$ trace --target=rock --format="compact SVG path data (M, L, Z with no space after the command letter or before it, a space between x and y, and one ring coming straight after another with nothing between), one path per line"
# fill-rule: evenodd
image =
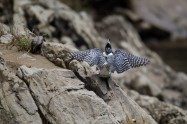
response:
M12 42L13 42L14 36L11 34L5 34L7 35L2 35L0 38L0 43L7 44L8 44Z
M10 28L6 25L2 23L0 23L0 36L9 34L10 32Z
M14 5L14 9L15 13L18 13L23 14L24 12L23 11L23 7L31 4L33 2L30 0L18 0L20 1L13 0ZM23 16L23 15L22 14L22 16Z
M28 36L30 31L25 29L25 26L22 24L16 24L12 26L12 32L13 36L15 36L17 38L25 36Z
M173 89L178 89L176 90L181 91L186 92L185 86L186 88L187 84L186 81L187 83L187 77L185 73L179 72L181 73L176 74L175 78L174 76L172 82L170 84L169 83L167 87L169 87Z
M34 98L35 98L43 115L45 115L46 120L50 123L62 123L60 124L67 123L78 123L78 124L94 122L97 123L103 122L106 123L110 122L111 123L118 123L115 118L112 114L112 112L110 108L102 99L97 97L94 93L95 92L88 91L84 89L84 83L77 79L73 72L65 69L43 70L32 71L33 69L22 66L20 69L22 73L24 79L28 81L29 88L30 88Z
M43 42L43 54L46 58L60 67L60 69L52 66L53 69L39 68L31 68L17 64L18 70L10 71L11 69L7 68L3 58L0 58L0 79L1 83L0 92L0 115L3 113L8 117L0 116L0 121L2 120L5 124L9 118L11 123L71 123L99 123L112 123L116 124L121 123L127 124L131 123L162 123L186 123L186 112L177 107L164 102L168 102L184 108L187 106L185 99L186 92L180 86L175 84L179 82L185 88L186 74L180 74L174 71L166 65L164 63L157 54L149 50L141 41L135 29L124 17L115 15L104 17L101 21L97 19L97 25L86 12L76 12L58 1L54 0L46 1L40 0L33 3L29 0L25 1L15 1L14 7L15 11L14 17L14 21L16 25L12 27L11 32L13 36L31 36L30 32L26 27L32 30L35 26L42 32L49 32L50 38L46 40L55 42ZM95 67L91 68L87 63L81 63L68 57L67 52L77 51L76 47L82 50L95 47L103 48L107 37L111 38L114 49L119 48L139 56L145 56L151 60L151 65L137 69L133 69L120 74L114 73L109 80L97 77L97 71L95 71ZM137 93L128 93L131 88L143 94L149 96L144 96ZM60 44L61 41L66 42L70 42L75 45ZM150 96L154 96L163 101L162 103L157 99ZM142 27L149 27L145 23ZM40 60L38 64L45 64ZM44 14L39 16L40 11ZM23 61L28 60L23 57ZM134 17L136 21L139 18Z
M99 93L100 84L106 84L96 76L91 79L92 81L88 78L84 81L90 81L84 83L80 81L72 71L67 70L63 69L45 70L37 70L23 66L19 68L22 73L22 77L19 77L26 81L31 91L34 98L39 105L39 108L46 119L51 123L68 123L66 122L73 123L88 123L92 122L97 123L127 123L131 123L135 120L141 124L145 123L155 123L153 119L148 115L135 103L130 99L128 97L114 82L110 80L109 82L113 91L110 92L110 100L105 101L97 96L102 94L95 94L94 92L86 90L84 84L86 83L87 87L94 88L93 90L97 93ZM95 82L96 88L92 87L94 82ZM100 90L104 96L103 90ZM119 102L122 100L123 102Z
M147 90L146 91L147 93L152 94L158 95L157 97L165 101L181 107L186 109L186 101L184 97L182 96L185 96L182 89L179 92L178 88L173 88L169 87L174 85L172 84L177 84L178 79L180 78L180 84L184 84L182 85L177 85L180 87L185 87L186 82L185 78L187 77L184 73L183 78L178 77L178 74L165 64L157 54L149 50L141 41L136 31L131 24L122 17L123 16L111 15L113 16L108 16L104 18L101 22L98 22L96 26L98 31L101 36L110 36L111 41L113 41L113 45L115 50L116 48L114 47L119 47L124 50L132 53L135 55L142 56L146 56L151 60L150 64L145 67L141 67L136 69L132 69L120 74L113 73L112 78L116 81L118 85L126 90L126 87L135 89L141 93L146 90L143 87L143 85L148 87L148 89L152 89L152 93ZM167 89L173 90L173 94L177 94L176 95L170 96L170 94L160 93L160 91L169 90ZM136 79L138 74L140 78L141 79ZM179 94L180 97L174 97ZM152 83L147 83L150 81ZM144 80L146 81L141 81ZM138 86L136 85L139 84Z
M185 15L186 15L187 11L186 6L187 6L187 2L184 0L174 1L166 0L162 1L162 0L157 1L141 0L133 0L132 3L132 7L133 7L136 14L144 20L149 23L159 28L168 32L172 35L179 38L186 38L187 36L187 31L186 24L184 23L187 19Z
M36 123L38 124L42 124L42 121L39 114L38 109L33 98L32 97L28 88L24 81L19 78L5 66L5 62L2 61L0 64L0 77L1 82L0 93L0 100L1 110L0 112L4 112L4 115L7 115L6 119L4 118L6 117L2 116L0 117L3 122L1 123L6 123L6 120L7 119L10 119L8 123L22 124L29 123L27 124L32 124Z
M127 94L134 100L143 108L155 119L157 123L162 124L186 124L187 122L187 112L182 110L179 108L175 106L162 102L161 102L157 99L152 97L141 95L140 95L136 92L132 91L128 91L128 93Z
M143 76L139 73L135 76L135 78L131 80L133 81L128 84L128 87L132 87L130 88L134 89L139 92L139 93L148 95L153 96L159 96L161 93L161 89L157 86L155 82L152 81L148 78L144 76Z
M94 26L91 19L86 12L77 13L69 8L65 5L56 1L54 3L54 1L50 4L48 2L38 1L38 5L29 5L22 7L26 16L21 16L19 12L16 14L18 14L27 21L27 24L30 30L33 30L34 28L38 28L40 32L46 32L51 36L57 38L60 42L61 38L61 37L66 36L71 38L75 45L76 44L80 49L84 44L87 48L100 47L99 43L97 43L101 41L97 38L99 38L99 35L94 28ZM46 27L50 27L47 32ZM58 6L53 7L54 4Z
M123 16L126 19L132 24L139 34L141 38L144 42L148 44L150 43L150 44L155 41L161 41L165 39L170 39L171 37L169 36L171 36L170 32L169 32L154 25L148 21L145 20L135 12L134 13L134 9L129 9L131 10L124 8L116 8L115 11L116 14L119 15ZM133 4L133 3L134 2L130 3Z
M74 48L69 45L67 45L51 42L53 43L47 42L43 44L43 48L44 56L51 61L57 65L64 68L68 68L65 66L67 66L66 61L67 60L66 53L69 51L76 51L78 50Z
M174 75L171 76L171 78L170 83L169 81L166 85L166 89L169 89L173 91L173 90L180 93L180 94L179 96L177 92L176 94L178 97L171 98L170 95L167 97L167 101L176 103L176 105L180 106L185 109L187 108L187 99L186 101L187 93L186 89L187 85L187 77L185 73L179 72L181 73L178 73Z
M13 10L13 1L12 0L9 0L5 1L0 1L0 8L1 12L0 21L2 23L8 24L12 24L12 20Z
M36 17L41 24L42 25L46 25L44 24L48 23L48 21L50 18L54 13L54 11L53 10L45 9L42 7L38 5L35 5L31 6L27 7L29 8L24 8L28 10L27 11L28 16L32 16L30 17L35 16L36 16Z
M64 44L73 45L75 48L75 46L71 38L65 36L61 38L61 42Z
M108 91L107 85L105 81L101 79L96 76L91 76L94 75L95 71L91 71L88 66L86 67L84 63L79 64L81 63L74 62L72 61L68 66L68 59L66 58L65 51L70 50L71 46L64 45L57 43L45 43L44 46L44 56L48 50L52 54L51 57L47 56L48 59L55 63L58 58L62 60L64 60L65 66L66 64L65 68L70 68L74 69L75 74L78 79L84 82L85 88L95 92L101 98L111 107L112 107L112 113L116 113L115 116L118 121L122 123L127 123L127 121L133 122L133 120L135 120L141 123L143 123L141 119L143 117L146 121L154 123L154 121L140 108L132 101L125 94L118 86L116 88L116 84L111 80L109 81L110 85L114 91ZM126 101L124 105L118 101L122 101L120 100ZM54 74L51 78L54 77L52 78L58 79ZM64 71L60 73L67 74ZM54 70L51 74L52 74L56 73L55 72ZM39 76L40 80L43 76ZM31 78L25 77L25 79L29 79ZM65 79L60 79L58 80L62 81ZM120 115L126 115L126 117L122 116ZM37 79L38 80L35 76L33 79ZM42 72L40 73L44 74L46 73ZM56 79L55 82L59 82ZM67 84L70 84L69 80ZM65 67L62 65L58 65L60 66ZM49 75L46 77L50 78ZM122 111L125 109L127 111ZM61 86L57 86L55 87L59 87ZM59 76L62 77L64 76ZM41 84L43 83L38 83ZM35 89L37 88L32 88Z
M155 123L144 111L144 110L142 111L133 100L129 98L123 90L114 82L110 79L106 82L112 90L107 93L108 97L108 99L105 98L106 102L113 108L115 108L114 111L116 111L117 115L116 113L117 116L124 115L123 111L124 112L127 114L125 114L128 119L127 120L128 123L137 123L135 122L142 123ZM95 88L101 87L103 85L99 86L101 84L98 84L99 85ZM99 82L100 83L102 81L99 81ZM119 100L120 102L117 101ZM101 80L103 79L99 79ZM97 85L97 83L95 84ZM92 86L91 84L90 86ZM122 109L122 113L121 111ZM122 122L123 124L123 121Z
M41 0L37 0L39 1L39 5L40 4L47 7L47 8L51 9L55 9L60 10L58 9L67 10L71 10L70 7L65 4L61 4L63 3L57 0L54 0L50 1L52 0L46 1L48 2Z
M43 44L45 41L44 37L42 36L35 36L31 37L31 53L37 53L37 52L41 53L42 52L42 48Z
M56 13L56 18L58 18L64 21L64 24L66 24L68 29L65 30L69 31L67 30L72 30L74 31L74 35L66 34L66 31L63 29L57 29L59 30L63 33L61 34L69 35L77 45L85 44L88 48L99 47L99 45L97 41L97 37L98 35L95 30L94 31L93 25L89 24L91 22L86 22L88 21L83 19L85 18L81 18L81 16L76 14L74 11L58 11L58 13ZM63 27L63 25L59 23L57 19L54 20L57 25L54 26L58 27Z

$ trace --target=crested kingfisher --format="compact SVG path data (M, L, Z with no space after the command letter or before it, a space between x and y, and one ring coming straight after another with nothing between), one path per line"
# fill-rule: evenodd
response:
M148 64L150 62L148 59L136 56L130 53L126 52L122 50L116 50L114 53L112 50L111 42L108 40L107 44L106 44L104 52L103 52L98 48L91 49L82 51L68 53L69 56L74 59L78 60L79 62L83 62L83 61L87 62L90 66L92 66L96 65L96 70L99 70L99 73L100 77L106 77L106 78L111 76L111 73L113 73L116 71L117 73L121 73L131 68L134 68Z

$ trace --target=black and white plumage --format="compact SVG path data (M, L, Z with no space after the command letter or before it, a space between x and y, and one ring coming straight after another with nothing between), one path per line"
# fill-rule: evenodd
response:
M139 57L127 52L121 50L117 50L113 53L110 41L108 41L105 47L105 51L102 53L100 49L97 48L83 51L74 52L68 53L69 56L81 62L85 61L86 62L91 66L95 65L98 67L95 69L100 70L100 76L107 77L112 73L115 71L118 73L121 73L131 68L133 68L145 65L149 63L149 60L145 58Z

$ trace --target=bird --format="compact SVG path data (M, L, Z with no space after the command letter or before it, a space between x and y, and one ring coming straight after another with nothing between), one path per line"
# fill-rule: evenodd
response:
M75 59L80 62L86 61L90 66L92 66L96 65L96 70L99 70L99 73L100 77L106 77L106 78L111 76L111 73L113 73L116 71L119 75L119 73L123 73L131 68L141 67L139 66L147 65L150 61L146 58L136 56L128 52L119 49L114 52L112 50L112 46L110 40L108 40L105 47L104 52L103 52L98 48L91 49L82 51L72 52L68 53L68 57L69 56L73 59Z

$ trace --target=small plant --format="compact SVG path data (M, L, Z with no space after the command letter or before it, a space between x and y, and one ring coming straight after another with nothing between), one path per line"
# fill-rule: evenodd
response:
M31 42L30 42L29 38L28 38L25 36L20 36L22 37L18 37L15 39L15 41L16 39L15 44L18 48L20 50L28 50L26 51L30 50L31 46Z
M43 55L42 47L43 43L45 40L44 36L40 35L36 35L32 32L31 32L26 28L23 27L22 30L24 30L24 34L23 32L21 33L19 32L17 27L15 26L11 26L10 29L11 34L15 37L14 38L13 42L10 43L9 46L13 46L11 48L14 46L18 48L18 50L23 51L28 51L27 54L28 52L35 53L41 53L41 51Z
M18 28L16 25L11 25L10 28L10 32L14 37L13 43L12 41L10 44L7 45L11 47L8 48L12 48L13 46L17 47L18 50L23 51L29 51L31 47L31 42L29 38L29 33L27 29L23 27L22 28L20 27ZM26 32L24 35L24 33L20 33L19 30L19 29L20 28Z

